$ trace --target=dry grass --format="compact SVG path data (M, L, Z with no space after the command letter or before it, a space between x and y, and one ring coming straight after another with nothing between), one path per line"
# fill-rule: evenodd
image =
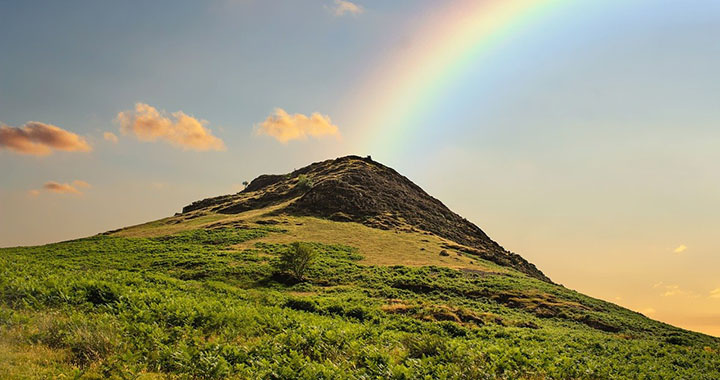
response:
M242 243L233 248L240 249L251 248L256 242L275 243L289 243L295 241L308 241L326 244L341 244L357 248L364 259L360 261L362 264L387 266L394 265L419 266L434 265L455 268L464 268L485 271L494 271L503 270L498 267L478 263L476 259L449 249L450 256L441 256L442 246L447 241L434 235L428 235L416 232L403 232L392 230L382 230L351 222L338 222L312 217L291 217L283 216L271 218L280 222L279 227L288 231L284 233L274 233L262 238Z
M19 328L8 329L4 328L0 330L0 379L46 379L61 378L62 374L72 371L73 369L67 362L68 353L64 350L52 349L43 345L30 343Z
M243 223L254 225L257 221L271 219L280 223L275 226L284 229L286 233L272 233L265 237L240 244L232 247L239 250L253 247L257 242L272 243L288 243L296 241L306 241L327 244L341 244L358 248L360 254L364 256L362 264L388 266L395 265L418 266L434 265L459 269L469 269L482 271L507 272L507 269L485 262L479 261L474 258L451 249L443 248L447 240L431 234L393 230L384 230L373 228L355 222L338 222L312 217L298 217L282 215L273 215L274 211L283 208L288 204L281 204L270 207L232 215L216 214L194 214L171 217L127 228L111 234L126 237L154 237L172 234L187 230L223 224ZM439 255L444 249L450 254L446 256Z

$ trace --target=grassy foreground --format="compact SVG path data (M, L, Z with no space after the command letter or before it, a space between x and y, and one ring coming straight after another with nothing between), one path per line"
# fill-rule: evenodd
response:
M181 224L168 220L106 235L38 247L0 249L0 379L50 378L181 379L346 379L447 379L720 379L720 339L671 327L620 307L524 275L451 249L440 255L444 242L433 236L405 234L370 229L354 223L338 223L318 219L281 217L278 224L239 219L218 223L223 218L214 216ZM274 262L291 241L307 241L320 253L305 282L295 283L274 270Z

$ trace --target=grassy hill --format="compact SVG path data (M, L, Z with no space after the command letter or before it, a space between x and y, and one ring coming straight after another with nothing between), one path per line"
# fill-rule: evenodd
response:
M368 212L312 213L296 204L325 178L304 172L282 177L288 184L284 190L257 185L240 194L203 201L173 217L88 238L37 247L0 249L0 379L52 378L179 379L415 379L419 378L508 379L720 379L720 339L654 322L640 314L556 285L536 269L472 231L447 233L444 226L423 229L409 218L379 210L383 218ZM318 254L304 281L294 281L277 269L278 256L293 242L309 242ZM461 219L449 225L463 227Z

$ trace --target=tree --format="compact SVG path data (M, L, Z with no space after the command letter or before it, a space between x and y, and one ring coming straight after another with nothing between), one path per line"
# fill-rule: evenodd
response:
M249 182L247 181L243 181L242 184L245 188L249 185Z
M299 189L304 190L308 190L312 188L313 184L312 180L306 175L302 174L298 176L297 184L296 185Z
M281 253L279 265L279 269L287 272L294 278L299 281L303 281L305 272L316 258L317 254L313 247L309 243L293 242L289 248Z

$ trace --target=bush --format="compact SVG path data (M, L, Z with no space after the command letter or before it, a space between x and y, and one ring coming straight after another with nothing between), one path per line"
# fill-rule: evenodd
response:
M291 244L290 248L281 252L279 264L279 269L288 273L294 278L299 281L303 281L305 272L310 266L316 258L317 254L313 247L306 243L296 242Z
M302 174L298 176L297 187L298 188L302 190L308 190L312 188L313 186L313 182L306 175Z

